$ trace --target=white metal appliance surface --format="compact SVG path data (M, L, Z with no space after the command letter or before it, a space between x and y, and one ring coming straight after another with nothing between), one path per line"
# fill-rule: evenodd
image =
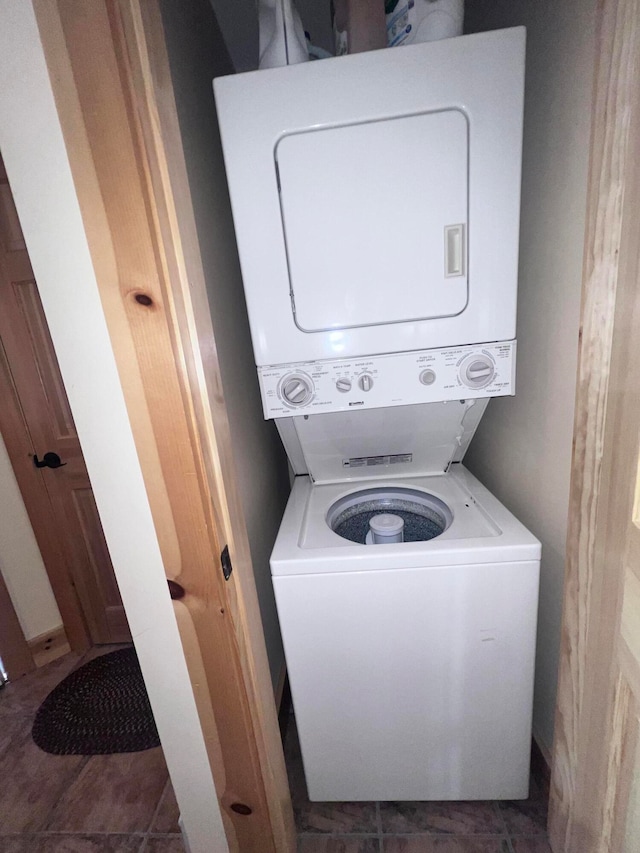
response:
M214 86L246 298L265 417L274 419L297 477L270 561L310 796L319 800L499 799L527 797L540 544L460 463L490 398L514 393L520 173L523 101L524 29L512 29L217 79Z
M447 472L451 464L462 459L488 404L488 398L427 403L415 406L386 407L365 411L351 411L275 420L295 475L308 474L313 483L333 483L342 484L361 481L363 489L369 479L399 479L421 475L440 475Z
M297 477L273 552L271 566L310 798L314 800L371 800L516 799L528 796L532 694L540 544L462 465L456 464L447 475L366 482L366 488L409 487L435 496L449 508L452 518L446 532L431 541L369 546L346 541L330 530L325 519L335 502L364 484L312 485L307 477Z
M511 340L515 336L525 29L516 28L387 50L382 50L216 79L214 87L255 356L258 367Z
M461 399L478 399L515 394L516 341L502 343L452 347L444 349L299 363L258 369L265 418L282 418L331 412L362 410Z

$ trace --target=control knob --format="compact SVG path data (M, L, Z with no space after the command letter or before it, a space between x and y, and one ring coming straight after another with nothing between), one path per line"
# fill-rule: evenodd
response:
M494 362L488 356L481 354L472 354L463 361L460 370L460 379L468 388L475 389L486 387L495 377L496 373Z
M370 391L374 384L373 377L369 374L364 373L360 376L358 380L358 384L361 390L366 392Z
M299 407L304 405L310 401L313 395L313 383L307 376L300 374L287 374L281 382L280 389L280 397L289 405L295 407Z
M347 393L351 390L352 384L351 379L344 377L340 377L336 382L336 388L339 392L343 393Z

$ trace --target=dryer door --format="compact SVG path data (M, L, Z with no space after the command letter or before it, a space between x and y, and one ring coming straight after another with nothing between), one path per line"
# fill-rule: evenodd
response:
M280 139L275 150L294 320L299 330L309 333L454 316L463 311L468 301L466 236L468 228L468 123L462 111L450 109L290 134Z

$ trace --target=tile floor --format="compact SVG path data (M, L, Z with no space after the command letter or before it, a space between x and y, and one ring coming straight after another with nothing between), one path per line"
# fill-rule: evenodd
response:
M81 664L112 648L100 647L81 657L71 653L0 690L0 853L184 853L178 826L178 811L161 748L130 754L107 756L54 756L44 753L31 741L31 725L39 704L64 677ZM393 803L312 803L308 801L294 717L286 717L285 751L299 840L299 853L551 853L546 834L546 798L534 781L530 800L519 802Z
M71 653L0 689L0 853L183 853L184 849L177 822L179 815L161 748L135 753L106 756L54 756L41 751L31 740L31 724L41 701L70 672L93 657L120 647L99 647L82 656Z
M290 716L285 736L285 751L299 840L299 853L551 853L546 834L546 798L537 784L532 780L530 800L514 802L428 802L312 803L308 800L294 718Z

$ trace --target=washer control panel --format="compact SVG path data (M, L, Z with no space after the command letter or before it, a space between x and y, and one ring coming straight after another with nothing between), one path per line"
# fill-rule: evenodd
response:
M326 360L258 368L265 418L275 418L324 412L343 411L452 400L511 395L515 393L515 365L516 341L504 342L372 356L342 360Z

